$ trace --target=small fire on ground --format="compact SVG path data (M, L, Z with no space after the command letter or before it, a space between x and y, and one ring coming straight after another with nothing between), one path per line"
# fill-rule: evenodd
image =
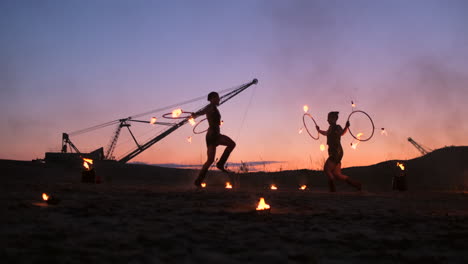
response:
M228 189L232 189L232 186L230 182L226 182L225 188Z
M272 184L270 188L272 190L277 190L278 189L276 185L274 184Z
M397 166L402 170L405 170L405 167L403 163L397 162Z
M299 189L302 190L304 190L308 187L306 185L302 185Z
M201 187L204 188L208 185L207 184L203 182L202 184L201 182Z
M92 168L89 166L93 164L93 160L92 159L84 158L83 159L83 166L86 170L90 170Z
M270 205L268 203L267 205L263 197L261 197L257 207L256 210L266 210L270 209Z

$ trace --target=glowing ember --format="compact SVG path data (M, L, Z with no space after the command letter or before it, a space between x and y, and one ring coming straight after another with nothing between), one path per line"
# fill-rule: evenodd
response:
M381 128L381 135L386 135L387 137L388 134L386 130L384 129L386 128Z
M172 117L175 118L179 117L182 113L182 109L176 109L172 111Z
M156 117L152 117L150 121L151 122L149 123L154 125L156 123L157 119Z
M302 190L304 190L308 187L306 185L302 185L299 189Z
M299 134L302 134L303 130L303 128L300 128L299 130Z
M201 187L204 188L208 185L205 183L201 183Z
M195 118L190 117L192 118L189 118L188 122L189 120L189 122L192 126L196 125L196 123L194 119Z
M351 104L354 109L356 106L354 102L352 101L351 100Z
M225 188L228 189L232 189L232 184L231 186L230 182L226 182L226 184Z
M45 202L46 201L49 199L49 196L45 193L42 194L42 198Z
M320 145L320 150L323 151L326 149L325 145L323 144Z
M188 143L192 143L192 136L188 136L190 137L187 137L187 141Z
M397 166L400 167L401 170L405 170L405 167L403 163L401 163L397 162Z
M262 196L260 199L257 207L256 210L266 210L270 209L270 205L266 204L264 199Z
M304 105L303 108L304 112L307 113L309 109L308 105Z
M270 188L272 190L277 190L278 189L275 184L272 184Z

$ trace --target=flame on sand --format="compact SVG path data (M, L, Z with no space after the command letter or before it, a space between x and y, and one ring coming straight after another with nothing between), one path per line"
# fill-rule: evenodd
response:
M309 109L308 105L304 105L303 107L303 111L306 113L307 113Z
M272 184L270 188L272 190L277 190L278 189L276 185L274 184Z
M188 122L189 120L189 122L192 126L196 125L196 123L193 117L192 117L190 118L189 118Z
M226 184L225 188L228 189L232 189L232 184L231 186L230 182L226 182Z
M93 160L92 159L84 158L83 159L83 164L84 168L87 168L85 169L90 170L90 168L89 164L93 164Z
M207 184L203 182L202 184L201 182L201 187L204 188L205 188Z
M262 196L260 199L257 207L256 210L265 210L270 209L270 205L266 204L264 199Z
M326 149L325 145L323 144L320 145L320 150L323 151Z
M351 148L352 148L356 150L357 147L359 143L359 141L356 141L351 143ZM356 136L359 140L362 135L363 137L363 133L358 133Z
M304 190L308 187L306 185L302 185L299 189L302 190Z
M399 167L400 167L401 170L405 170L405 167L403 163L397 162L397 164L395 164Z
M151 122L149 123L154 125L156 123L157 119L156 117L152 117L150 121Z
M49 196L45 193L42 194L42 198L45 202L46 201L49 199Z
M182 113L182 109L178 108L180 109L176 109L172 111L172 117L175 118L179 117Z

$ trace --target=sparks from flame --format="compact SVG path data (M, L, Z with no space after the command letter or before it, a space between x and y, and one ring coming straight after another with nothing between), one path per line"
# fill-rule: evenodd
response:
M308 105L304 105L303 107L303 111L306 113L307 113L309 109Z
M208 185L207 184L203 182L202 184L201 182L201 187L204 188Z
M401 170L405 170L405 167L403 163L397 162L397 166L400 167Z
M192 126L196 125L196 123L194 119L195 118L190 117L192 118L189 118L188 122L189 120L189 122Z
M266 210L270 209L270 205L266 204L264 199L262 196L260 199L257 207L256 210Z
M180 109L176 109L172 111L172 117L175 118L179 117L182 113L182 109L178 108Z
M225 188L228 189L232 189L232 186L230 182L226 182Z
M320 145L320 150L323 151L326 149L325 145L323 144Z
M272 190L277 190L278 189L276 185L274 184L272 184L270 188Z
M50 198L49 197L46 193L43 193L42 196L43 200L46 201Z
M187 141L188 143L192 143L192 136L188 136L190 137L187 137Z
M304 190L308 187L306 185L302 185L299 189L302 190Z
M156 123L157 119L156 117L152 117L150 121L150 124L154 125Z

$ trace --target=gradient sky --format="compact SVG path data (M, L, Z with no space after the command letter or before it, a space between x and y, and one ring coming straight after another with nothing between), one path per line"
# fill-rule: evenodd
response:
M302 105L307 104L322 129L327 129L326 116L329 111L340 111L339 123L343 125L352 109L351 101L372 116L377 130L372 141L361 143L355 151L349 147L352 139L349 134L341 138L345 153L343 167L367 165L390 159L406 159L421 155L406 139L410 137L430 149L453 145L468 145L468 15L468 1L461 0L433 1L269 1L104 1L44 1L4 0L0 2L0 158L23 160L43 158L46 151L60 151L62 132L71 132L94 125L136 114L242 84L258 77L259 83L220 107L223 121L222 132L236 140L237 146L230 161L283 161L282 169L320 168L327 154L318 148L325 140L314 141L298 131L302 126ZM191 145L185 139L192 134L191 127L185 126L132 160L149 163L201 164L204 160L206 151L203 134L194 136ZM100 146L106 147L115 128L70 138L81 151L90 151ZM356 115L352 127L353 131L369 131L369 127L363 118ZM131 145L124 130L121 140ZM383 126L388 132L387 137L379 134ZM207 101L200 101L194 108L202 107Z

